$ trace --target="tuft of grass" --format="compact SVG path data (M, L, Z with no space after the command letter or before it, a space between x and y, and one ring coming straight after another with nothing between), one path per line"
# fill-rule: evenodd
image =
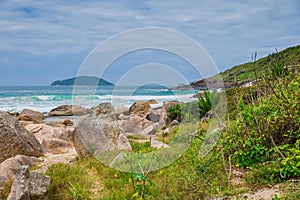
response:
M157 140L165 143L168 144L172 141L177 134L179 129L179 126L178 125L174 127L168 132L162 132L156 135L156 138Z
M11 180L1 183L0 184L0 199L7 199L8 196L11 190L11 187L13 183L13 179L9 179Z
M156 149L152 147L151 146L150 141L146 142L138 142L130 141L131 146L132 148L132 152L140 154L150 152Z
M89 177L86 169L77 164L73 165L69 165L58 163L60 164L55 164L50 167L46 173L48 175L51 177L51 181L49 190L47 198L50 199L90 199L89 196L90 194L87 189L92 183L92 179Z

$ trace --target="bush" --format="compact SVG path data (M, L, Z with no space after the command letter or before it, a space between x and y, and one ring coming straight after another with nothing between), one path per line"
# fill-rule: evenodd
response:
M300 175L300 158L299 144L300 132L300 110L299 106L300 99L299 84L300 78L299 73L292 73L282 70L280 65L275 65L274 69L268 69L265 78L258 83L255 87L244 89L239 89L240 96L236 97L237 107L238 112L235 118L235 121L231 121L229 126L227 126L221 141L224 150L228 156L233 155L234 161L237 166L246 167L253 167L265 162L272 161L278 162L280 167L281 176L286 178L297 177Z
M217 98L215 98L216 95L211 94L211 92L207 90L208 91L204 91L204 97L200 96L198 97L198 101L184 103L180 104L176 104L176 105L171 107L167 110L168 122L170 122L174 120L188 122L192 122L192 121L196 122L201 118L208 112L213 109L213 106L217 104Z

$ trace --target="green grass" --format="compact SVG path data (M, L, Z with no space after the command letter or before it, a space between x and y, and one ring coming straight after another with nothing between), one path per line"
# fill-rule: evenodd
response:
M255 79L256 78L255 73L260 77L264 74L264 69L265 69L279 60L282 64L284 66L286 66L299 65L300 61L300 45L292 47L283 50L279 52L272 53L265 57L259 59L253 63L251 62L246 63L235 66L225 71L220 73L221 76L226 84L231 84L235 82L236 81L239 83L250 81ZM243 69L246 73L240 73ZM234 74L231 77L230 74Z
M131 146L132 148L132 152L140 154L150 152L156 149L152 147L151 146L150 141L144 142L138 142L130 141Z
M7 199L8 196L11 190L12 182L13 184L13 179L10 179L10 180L6 182L0 183L0 199Z

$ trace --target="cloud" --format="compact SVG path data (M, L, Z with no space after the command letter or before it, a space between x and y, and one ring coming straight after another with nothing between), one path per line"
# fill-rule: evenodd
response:
M146 27L150 26L174 29L183 33L194 39L206 48L220 68L222 70L235 64L248 61L251 53L259 50L262 56L277 48L282 49L300 42L300 26L299 22L300 15L299 2L295 0L289 0L285 1L279 0L270 1L266 0L256 1L227 1L214 0L208 1L177 0L167 1L156 0L150 1L127 0L105 1L94 1L90 0L84 1L63 1L5 0L0 2L0 66L9 67L9 62L16 62L16 57L21 56L23 61L14 65L21 65L27 62L30 63L33 57L40 56L46 59L35 64L49 69L49 59L60 57L55 65L61 67L73 61L60 59L66 57L70 58L74 55L83 57L100 42L118 33L129 29ZM75 73L74 66L70 72ZM51 64L56 63L52 60Z

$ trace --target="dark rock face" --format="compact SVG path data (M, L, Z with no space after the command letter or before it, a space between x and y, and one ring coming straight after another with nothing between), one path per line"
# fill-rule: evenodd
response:
M44 118L46 117L41 113L33 110L28 109L24 109L19 115L17 118L18 120L27 121L31 121L35 123L42 123Z
M15 156L21 154L21 155L34 156L38 157L43 155L43 151L42 147L35 137L22 126L15 118L4 112L0 111L0 163L7 159Z
M118 123L116 119L112 105L109 103L103 103L98 106L93 108L93 112L89 115L83 116L77 124L74 136L74 146L78 154L79 158L83 158L91 154L96 153L100 153L117 149L131 150L130 144L127 138L119 127Z
M89 110L88 109L78 105L62 105L53 109L49 112L49 116L73 116L71 115L77 116L81 116L87 114Z
M11 191L8 197L8 200L23 200L38 199L43 196L47 193L47 188L49 187L50 183L50 177L34 172L30 173L28 167L29 166L23 165L18 171L15 178L12 186Z
M159 122L160 119L161 109L157 110L150 110L148 114L146 115L146 119L154 123Z

